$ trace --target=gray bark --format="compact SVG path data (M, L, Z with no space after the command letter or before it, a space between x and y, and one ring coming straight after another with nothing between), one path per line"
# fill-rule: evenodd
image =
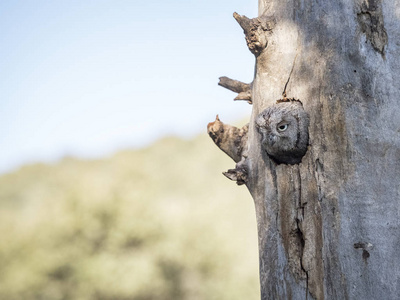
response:
M251 86L251 98L253 109L247 133L241 136L240 153L234 152L237 169L241 175L237 183L245 183L254 200L258 227L259 243L261 299L400 299L400 293L400 182L400 106L398 98L400 93L400 2L375 0L317 0L305 1L259 0L259 17L251 19L235 14L235 18L244 30L250 51L256 56L255 76ZM310 118L308 149L300 164L278 164L263 150L260 134L256 127L255 120L263 110L285 97L299 99ZM239 176L231 176L236 181Z

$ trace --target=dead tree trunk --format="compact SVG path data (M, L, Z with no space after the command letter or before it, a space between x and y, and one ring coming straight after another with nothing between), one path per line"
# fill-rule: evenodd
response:
M400 295L400 102L400 2L376 0L318 0L305 1L259 0L259 17L251 19L235 13L234 17L243 29L249 49L256 57L255 77L250 85L224 77L219 84L239 94L237 98L253 103L253 111L248 127L240 129L224 124L219 120L209 124L208 131L215 143L237 162L236 167L224 174L229 178L247 186L255 202L259 241L261 299L399 299Z

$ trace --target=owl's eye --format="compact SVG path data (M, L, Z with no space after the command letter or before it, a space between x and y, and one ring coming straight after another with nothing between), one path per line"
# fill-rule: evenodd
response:
M288 128L288 124L284 124L280 125L277 127L278 131L282 132L286 130Z

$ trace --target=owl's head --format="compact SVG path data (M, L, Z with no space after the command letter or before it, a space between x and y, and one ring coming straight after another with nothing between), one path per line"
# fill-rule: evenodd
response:
M256 126L261 136L261 144L263 148L272 159L277 163L294 164L299 164L307 149L309 137L308 133L309 119L309 115L304 109L300 101L294 100L289 102L281 102L273 105L264 110L256 119Z

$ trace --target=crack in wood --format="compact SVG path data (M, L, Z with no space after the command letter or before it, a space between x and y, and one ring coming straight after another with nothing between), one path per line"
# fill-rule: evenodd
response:
M301 224L303 222L304 218L304 207L307 203L306 202L303 206L302 201L302 183L301 179L300 168L297 168L298 190L298 202L299 208L301 212L301 218L297 217L296 224L298 229L301 248L300 249L300 258L299 256L301 269L302 269L306 276L306 300L308 299L308 294L309 286L308 282L309 280L309 276L308 272L305 267L303 262L303 258L305 246L305 240Z
M286 94L286 89L289 82L295 66L297 55L298 57L298 53L296 53L292 66L291 70L288 77L287 81L284 87L284 89L282 93L283 98L286 99L287 95Z

